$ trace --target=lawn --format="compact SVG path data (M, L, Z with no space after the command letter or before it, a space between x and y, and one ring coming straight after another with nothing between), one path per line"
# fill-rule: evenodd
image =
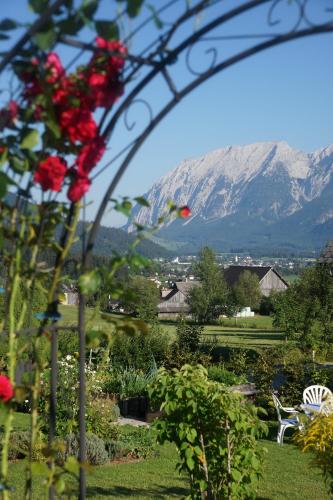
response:
M109 498L129 499L133 497L140 500L149 499L165 499L180 498L188 494L187 481L179 476L175 469L177 454L174 446L169 444L159 448L158 456L140 462L124 464L108 465L93 468L88 477L87 497L92 499ZM264 468L264 474L259 485L258 499L273 500L290 498L306 500L324 500L330 498L326 491L323 479L318 471L310 466L310 457L302 453L286 440L287 444L281 447L275 443L275 428L272 437L261 442L268 451ZM24 464L20 462L10 466L10 483L16 487L11 499L19 500L23 499ZM35 480L34 498L40 500L44 498L40 480Z

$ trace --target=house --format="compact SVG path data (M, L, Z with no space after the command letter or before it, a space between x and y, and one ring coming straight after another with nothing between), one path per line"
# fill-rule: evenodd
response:
M224 275L227 283L229 287L233 288L237 283L241 274L245 271L249 271L257 275L259 282L260 288L262 295L266 296L270 295L272 291L285 291L288 287L288 283L284 279L273 267L263 266L239 266L233 265L224 270Z
M163 299L158 305L158 317L161 318L172 317L176 317L180 315L189 315L189 307L186 301L189 290L195 286L200 286L200 282L191 280L193 281L180 282L176 282L173 288Z

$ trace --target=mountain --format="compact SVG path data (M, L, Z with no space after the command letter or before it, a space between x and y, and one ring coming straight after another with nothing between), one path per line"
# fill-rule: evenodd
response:
M135 207L133 213L134 220L142 225L154 223L165 209L168 200L172 199L178 205L190 205L192 212L191 218L185 220L175 219L168 224L157 234L161 238L181 244L184 251L196 251L206 243L219 251L261 250L302 251L311 251L320 249L333 235L333 145L311 153L306 153L292 148L285 142L262 142L244 146L231 146L213 151L199 158L184 160L175 168L153 185L145 196L152 208ZM133 228L130 224L125 228L129 231Z
M102 226L98 230L93 252L95 256L112 257L112 251L123 254L128 250L130 245L135 241L136 237L133 235L128 233L121 229ZM139 243L136 249L142 255L149 258L165 258L170 257L171 253L165 248L148 239L145 239ZM81 253L81 241L77 241L73 246L72 251L74 253ZM83 223L79 222L77 231L77 235L81 235L83 230Z

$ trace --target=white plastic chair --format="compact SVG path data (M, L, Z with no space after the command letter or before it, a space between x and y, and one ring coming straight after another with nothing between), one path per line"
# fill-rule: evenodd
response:
M289 407L283 407L281 403L275 394L272 394L273 401L276 409L278 418L279 426L277 437L277 442L279 445L283 445L283 441L285 430L290 427L297 428L301 427L301 424L297 415L299 412L295 408ZM282 418L281 411L285 413L291 414L294 416L290 418Z
M333 396L331 395L332 396L328 396L321 404L320 408L319 413L325 416L328 416L332 414L333 412Z
M307 404L311 404L320 405L330 396L332 396L332 393L327 387L318 385L314 385L307 387L303 392L303 402Z

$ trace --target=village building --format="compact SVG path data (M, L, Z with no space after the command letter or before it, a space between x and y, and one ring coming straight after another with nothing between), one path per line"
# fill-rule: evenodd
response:
M269 296L274 291L285 291L288 287L288 283L284 279L274 268L267 266L239 266L233 265L224 270L224 276L229 287L233 288L236 284L241 274L245 271L250 271L257 275L262 296ZM182 315L189 316L189 307L187 303L187 295L194 286L200 286L200 282L192 280L190 281L175 282L173 289L162 294L162 300L158 305L158 318L176 317ZM253 315L249 311L243 316L248 316Z
M254 274L258 277L259 281L260 290L262 295L267 297L274 291L278 292L286 290L288 287L288 283L284 279L273 267L269 266L239 266L233 265L224 270L224 275L227 283L230 288L233 288L237 283L241 274L245 271L249 271Z

